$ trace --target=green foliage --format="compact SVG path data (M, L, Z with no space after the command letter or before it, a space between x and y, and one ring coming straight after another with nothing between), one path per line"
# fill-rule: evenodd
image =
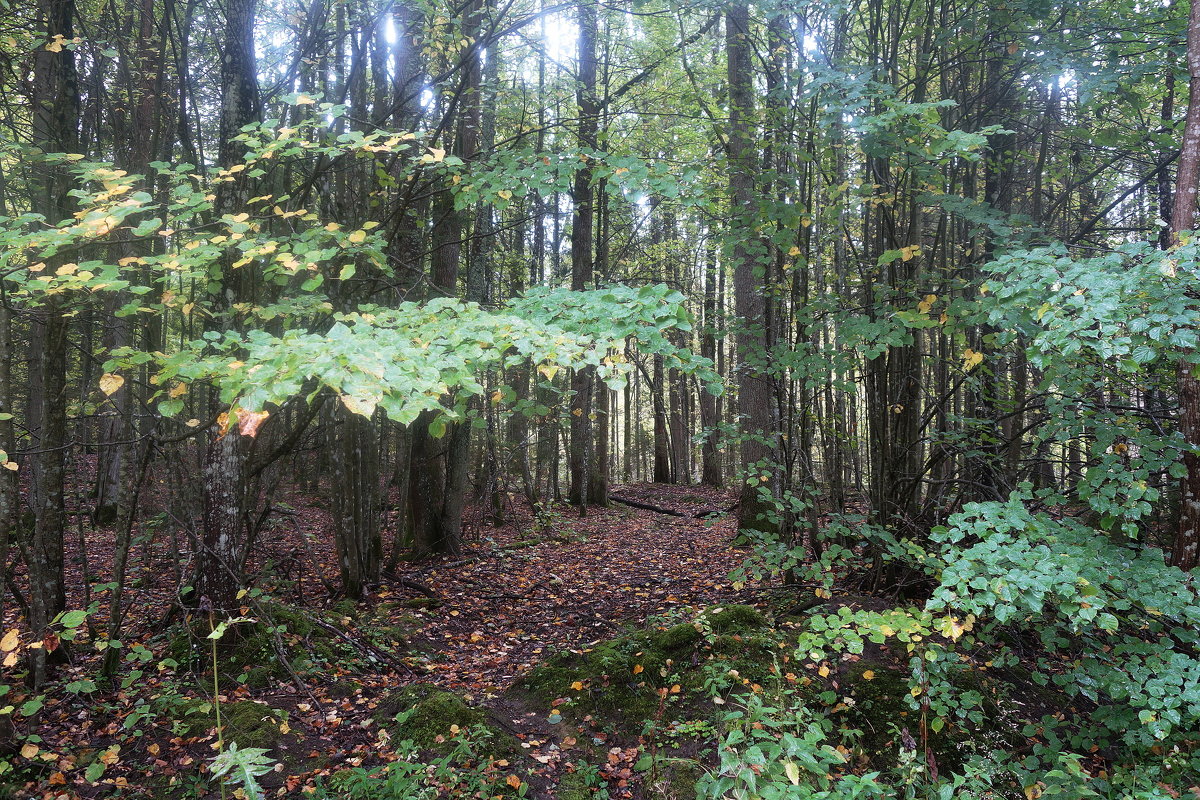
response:
M273 771L274 760L267 756L267 750L260 748L238 748L236 741L231 743L212 759L210 765L210 772L213 778L222 779L239 787L250 800L263 800L264 792L256 779Z
M149 352L127 347L111 352L104 368L109 375L153 364L157 411L168 418L182 413L193 385L212 384L233 411L228 421L330 390L351 410L369 417L378 407L398 422L411 423L424 411L440 412L434 431L465 415L469 399L482 393L483 372L532 360L547 378L560 369L595 366L608 385L619 389L631 368L620 356L627 338L636 340L641 351L663 355L671 367L699 374L712 391L720 391L710 363L671 343L665 332L691 328L683 296L662 286L614 287L584 293L538 288L494 311L447 298L386 308L367 305L351 310L342 308L340 285L366 272L385 276L389 270L378 222L368 221L350 231L301 207L289 207L290 196L264 195L250 199L243 210L214 217L215 193L200 184L191 165L156 164L165 204L137 188L143 180L104 164L65 159L73 164L80 187L74 193L81 209L72 219L56 222L31 214L0 220L0 257L7 297L18 306L35 307L51 300L79 308L117 291L129 300L119 314L149 313L209 316L217 320L201 338L182 342L174 353ZM245 162L217 173L211 185L258 176L288 160L349 156L372 158L422 146L409 134L333 134L322 114L337 116L342 109L321 103L318 114L288 128L275 121L247 127L240 138L248 149ZM221 305L221 284L235 271L255 272L272 288L259 304ZM403 168L418 172L456 171L462 162L430 147ZM103 260L115 241L140 255ZM209 290L191 301L181 287L197 284ZM498 397L514 399L502 386Z
M411 740L401 740L395 747L400 758L384 766L371 769L358 768L339 771L320 784L314 796L320 800L430 800L437 798L480 797L526 797L530 787L515 774L506 771L507 762L501 763L488 754L494 752L493 733L486 725L474 724L448 734L442 751L431 756L429 750ZM400 730L405 730L416 708L398 714L396 723Z

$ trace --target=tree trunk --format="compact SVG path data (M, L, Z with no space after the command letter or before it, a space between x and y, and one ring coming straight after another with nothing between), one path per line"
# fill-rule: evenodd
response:
M590 367L575 371L571 384L572 390L569 457L570 479L569 496L571 503L579 505L582 515L593 498L592 487L595 454L594 397L597 382L595 369ZM578 132L580 144L585 149L596 148L599 104L596 94L597 76L596 42L597 30L597 0L581 0L578 7L578 71L577 102L580 114ZM590 154L584 156L582 165L575 171L572 195L574 207L571 231L571 286L573 290L584 290L591 287L594 277L594 212L593 173Z
M1179 522L1172 551L1171 564L1184 570L1193 570L1200 562L1200 382L1195 375L1197 352L1183 354L1177 365L1177 384L1179 399L1179 428L1185 439L1184 462L1188 472L1182 480ZM1187 59L1189 78L1189 101L1177 174L1171 221L1172 239L1177 242L1183 232L1195 230L1197 192L1200 187L1200 0L1192 0L1189 18L1187 41Z
M245 465L246 449L236 425L224 432L215 429L211 432L206 454L203 478L203 514L202 547L196 555L196 591L193 599L204 601L220 613L235 609L240 581L239 566L244 558ZM259 119L261 114L253 36L257 0L227 0L224 6L225 22L221 74L220 138L218 160L220 167L227 168L239 162L244 154L235 139L243 126ZM216 309L227 311L239 303L253 301L254 277L250 268L232 269L232 261L240 255L232 251L225 253L214 300ZM216 193L215 213L233 213L249 199L249 184L242 171L234 181L221 184ZM233 325L227 318L218 324Z
M332 515L335 523L335 546L344 594L348 599L362 599L367 588L379 581L382 550L380 527L380 481L376 429L371 420L349 411L340 403L336 403L331 416L338 418L332 453L334 470L330 483Z
M64 489L67 436L66 397L68 319L60 296L49 297L32 318L30 342L30 380L28 426L31 433L30 507L34 514L34 528L27 553L30 588L30 626L36 638L45 634L52 619L65 608L64 531L66 520ZM34 57L33 86L33 139L45 152L78 152L79 97L74 57L70 48L61 47L58 53L39 46ZM41 164L35 207L51 225L70 217L73 202L68 193L73 183L70 171L61 164ZM76 8L73 0L42 0L38 11L47 36L72 39ZM45 651L33 651L32 678L35 687L44 682ZM60 265L67 259L55 257Z
M779 468L771 410L774 394L768 363L767 296L763 286L769 257L768 243L757 233L756 150L753 120L753 88L748 4L736 3L726 13L726 41L729 102L728 143L731 231L734 240L730 255L733 269L735 313L738 328L735 341L737 363L735 380L742 438L741 445L742 488L738 514L738 528L773 533L779 530L774 500L778 495Z

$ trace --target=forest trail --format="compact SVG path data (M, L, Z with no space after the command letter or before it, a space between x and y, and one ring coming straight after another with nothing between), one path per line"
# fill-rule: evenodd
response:
M720 602L746 601L730 585L726 575L743 560L743 553L731 547L733 519L698 519L691 515L728 506L728 495L697 487L639 485L614 492L690 514L684 517L616 505L592 509L581 519L573 509L556 513L535 532L509 526L495 532L495 547L469 553L467 563L449 562L450 566L414 566L404 576L435 587L444 605L434 613L422 633L435 653L428 666L437 682L465 691L494 691L508 686L517 675L544 659L548 652L585 647L612 636L618 627L679 608L701 607Z
M619 633L621 629L676 610L701 608L718 603L748 602L750 592L734 590L726 575L742 562L745 553L730 546L734 531L733 518L699 519L696 515L729 506L728 495L700 488L643 484L618 490L619 495L686 514L681 516L618 505L590 509L585 518L572 509L562 509L533 529L527 524L484 529L490 546L476 547L459 559L433 565L412 564L402 577L435 587L442 606L424 613L420 635L429 654L422 679L458 692L489 710L495 723L515 735L532 763L522 775L530 784L533 798L554 798L564 774L576 769L575 743L588 740L607 749L606 763L599 764L599 776L607 782L610 798L641 797L633 765L638 760L637 731L628 731L620 742L593 725L553 724L555 708L534 706L506 691L521 675L559 651L586 649ZM381 599L392 593L384 588Z

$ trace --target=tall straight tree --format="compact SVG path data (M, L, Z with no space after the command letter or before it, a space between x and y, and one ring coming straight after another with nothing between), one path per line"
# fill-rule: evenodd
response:
M589 504L607 504L606 464L600 464L595 457L595 438L606 436L606 426L595 424L596 371L593 367L576 371L572 377L570 468L570 499L584 511ZM599 104L597 94L597 65L596 46L598 19L596 0L581 0L578 9L578 39L577 102L579 110L579 146L587 152L597 147ZM571 285L574 290L588 289L594 280L594 198L592 156L586 153L575 172L572 196L574 207L571 231Z
M64 491L67 438L67 370L69 319L60 296L51 296L34 315L30 339L30 380L28 422L33 447L30 501L34 517L33 535L26 553L30 587L30 626L35 635L45 634L53 617L65 608L64 533L66 518ZM44 0L37 9L48 40L35 54L32 91L34 145L49 153L76 153L79 146L78 127L80 102L74 53L61 42L73 39L76 10L74 0ZM39 163L33 207L52 225L70 216L72 175L61 162ZM44 679L45 652L33 651L32 681L38 687Z
M742 483L738 516L739 528L770 532L777 530L772 499L778 491L778 463L771 409L774 398L768 358L767 297L764 287L769 244L757 232L756 166L757 148L755 144L752 59L748 3L736 3L726 12L726 43L728 99L728 163L732 246L729 251L733 270L735 312L738 400L741 434L741 462L746 475Z
M1195 375L1194 353L1187 353L1177 364L1177 385L1179 397L1179 428L1185 439L1184 462L1188 473L1182 478L1180 513L1171 559L1172 564L1184 570L1191 570L1200 563L1200 440L1200 382ZM1186 56L1189 78L1189 100L1177 175L1171 220L1172 238L1178 243L1181 233L1195 229L1197 193L1200 188L1200 1L1192 0L1187 30Z
M201 549L196 555L195 598L205 598L214 609L225 610L235 608L244 546L243 513L246 506L245 490L246 442L236 426L223 431L216 425L209 435L203 473L203 520ZM218 165L226 169L239 162L244 155L235 139L242 127L261 118L261 107L254 44L255 0L225 0L221 60L221 96L218 151ZM237 325L232 315L235 305L252 300L252 276L249 269L234 269L231 264L237 256L230 250L222 260L211 284L214 307L227 315L219 323L228 327ZM233 213L249 199L250 180L242 170L231 182L221 183L216 194L216 214Z

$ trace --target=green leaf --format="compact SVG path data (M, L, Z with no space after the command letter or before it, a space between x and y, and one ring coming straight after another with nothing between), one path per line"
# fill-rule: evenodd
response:
M66 629L73 629L77 628L85 622L87 617L87 612L80 610L72 610L62 614L59 619L59 623Z

